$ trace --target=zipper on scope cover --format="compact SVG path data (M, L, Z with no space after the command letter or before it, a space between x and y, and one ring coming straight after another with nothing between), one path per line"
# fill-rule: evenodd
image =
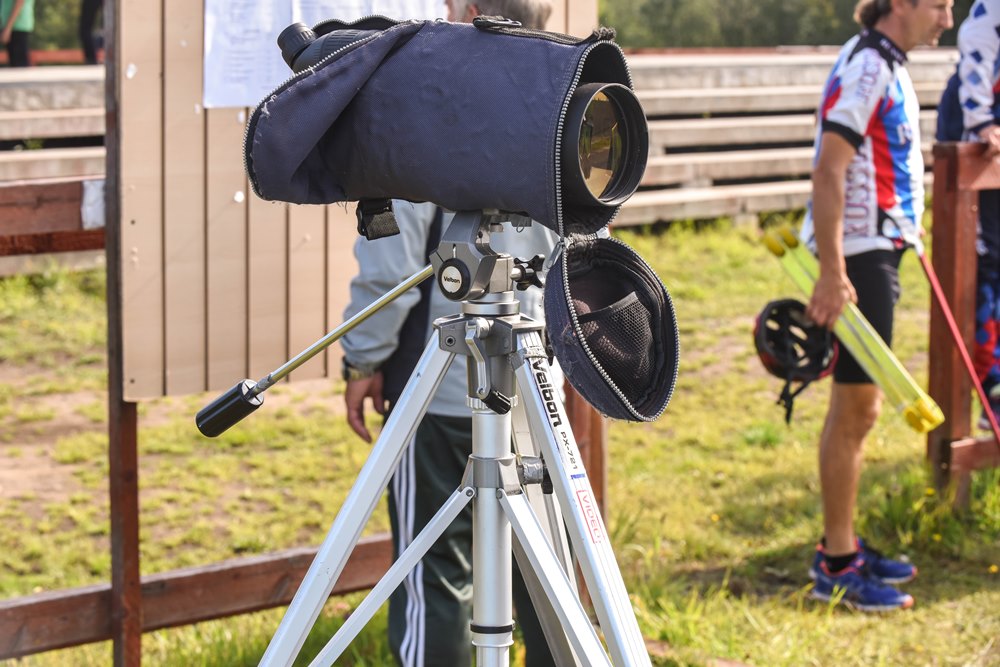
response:
M560 33L522 27L520 23L506 18L494 16L478 16L473 19L473 26L485 32L492 32L517 36L538 38L566 45L578 45L591 42L610 41L615 38L615 30L611 28L599 27L586 37L580 38Z
M625 72L628 88L634 91L634 86L624 53L617 43L601 39L588 46L581 56L566 96L561 107L556 130L554 152L554 157L556 200L556 217L557 231L562 238L566 236L563 218L563 203L561 193L562 180L561 173L561 166L562 152L561 147L564 131L565 119L570 101L581 79L586 60L595 47L601 44L606 44L615 48L625 64ZM620 210L620 205L614 211L606 226L610 225ZM605 29L596 30L592 35Z

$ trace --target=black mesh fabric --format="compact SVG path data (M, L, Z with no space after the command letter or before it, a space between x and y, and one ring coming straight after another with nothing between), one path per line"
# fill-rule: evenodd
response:
M630 389L646 386L653 375L654 349L652 331L648 325L651 315L633 290L626 296L609 306L584 314L579 314L585 302L576 300L580 327L590 348L601 360L602 366L616 384L630 394ZM632 395L630 399L637 401L643 397Z

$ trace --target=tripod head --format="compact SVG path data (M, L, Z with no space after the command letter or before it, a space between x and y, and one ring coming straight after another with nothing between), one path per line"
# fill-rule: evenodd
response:
M408 278L305 350L259 381L243 379L196 414L196 425L203 436L216 437L262 406L265 391L399 296L436 273L438 285L446 297L452 300L481 304L479 309L472 307L471 312L488 317L519 314L519 305L513 294L513 290L542 285L540 275L545 256L538 255L526 260L495 252L490 246L490 233L499 230L503 221L509 220L518 228L532 223L526 217L490 211L459 212L444 233L430 265ZM477 333L451 337L454 351L469 354L477 361L470 365L470 374L475 372L479 378L474 382L480 398L498 408L510 410L509 401L492 389L483 346L477 343L465 349L466 340L480 340L487 335L489 325L479 321Z
M431 263L437 278L438 286L446 297L454 301L478 300L488 294L509 292L516 288L523 290L532 285L542 287L540 273L545 257L537 254L529 260L518 259L506 254L496 253L490 246L490 233L500 229L501 223L508 220L516 227L524 227L531 224L531 220L525 216L476 211L458 213L443 235L437 249L431 256Z

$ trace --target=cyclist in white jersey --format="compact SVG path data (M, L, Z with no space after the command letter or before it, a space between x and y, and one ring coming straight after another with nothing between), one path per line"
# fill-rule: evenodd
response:
M844 255L853 255L876 249L893 250L899 248L904 237L916 233L924 206L924 163L918 138L920 109L909 75L905 68L906 56L893 42L879 32L865 28L844 45L825 86L819 110L815 146L820 148L824 133L833 132L848 142L856 151L848 167L845 182L843 218ZM813 212L810 204L801 234L812 250L816 251Z
M820 108L813 176L813 193L801 236L818 255L820 274L806 310L810 319L830 329L849 301L854 301L887 342L891 343L893 308L899 295L898 266L906 241L918 232L923 211L923 173L916 99L905 65L907 52L920 44L935 45L943 31L952 26L952 0L860 0L854 14L863 30L843 47L825 87ZM886 558L859 539L854 530L854 517L864 440L877 419L881 405L881 393L846 350L842 350L836 365L827 415L819 444L819 466L825 534L817 549L810 572L815 581L813 596L829 601L843 590L841 600L867 612L912 607L913 598L892 586L913 579L917 570L908 563Z

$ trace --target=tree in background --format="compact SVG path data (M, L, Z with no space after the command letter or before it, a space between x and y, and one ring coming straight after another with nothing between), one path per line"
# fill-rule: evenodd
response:
M619 44L628 48L705 47L769 47L787 45L840 45L858 30L852 16L856 0L598 0L601 25L614 27L617 31ZM954 10L956 26L967 16L973 0L956 0ZM955 45L955 33L954 29L945 34L941 44Z
M80 0L39 0L35 6L36 24L31 47L38 50L69 49L80 48L77 25L80 8Z
M600 23L617 29L619 44L631 48L698 47L737 47L795 45L840 45L858 30L851 17L856 0L599 0ZM43 0L35 4L36 22L32 48L41 49L61 49L78 48L77 23L80 7L80 0ZM955 26L966 17L973 0L955 0ZM955 45L955 33L954 29L943 36L942 44Z

